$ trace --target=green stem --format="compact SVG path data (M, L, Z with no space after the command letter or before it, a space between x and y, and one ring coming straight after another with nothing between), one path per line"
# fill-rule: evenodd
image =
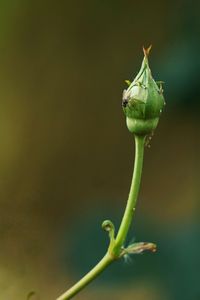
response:
M142 170L144 150L145 136L139 136L135 135L135 157L134 168L131 186L129 195L125 211L116 239L112 238L110 240L110 244L107 252L100 262L79 281L61 296L56 299L59 300L66 300L70 299L74 296L94 279L110 264L115 260L121 257L122 247L126 239L127 235L134 213L137 199L140 185Z
M80 291L94 279L114 260L114 258L108 253L106 253L106 254L96 266L91 270L79 281L73 286L59 297L58 296L57 300L66 300L70 299Z
M143 162L144 152L145 136L141 136L135 135L135 157L133 174L132 181L126 207L122 221L116 238L114 250L114 253L119 253L126 239L133 217L135 211L136 203L139 191L141 179Z

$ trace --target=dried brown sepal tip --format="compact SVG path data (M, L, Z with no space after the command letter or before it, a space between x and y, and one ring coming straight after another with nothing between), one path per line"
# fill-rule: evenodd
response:
M148 57L151 49L152 47L152 45L151 45L147 48L146 49L143 45L143 52L145 57Z

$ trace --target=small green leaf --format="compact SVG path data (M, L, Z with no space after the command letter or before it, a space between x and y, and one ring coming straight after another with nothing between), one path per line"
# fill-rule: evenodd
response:
M146 252L156 252L156 244L148 242L140 242L131 244L126 248L124 248L122 252L122 257L123 255L132 254L140 254Z

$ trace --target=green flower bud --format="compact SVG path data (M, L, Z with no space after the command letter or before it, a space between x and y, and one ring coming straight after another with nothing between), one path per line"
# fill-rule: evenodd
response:
M156 83L152 77L148 62L148 57L151 47L151 46L147 49L143 49L144 53L144 57L141 68L138 74L132 83L129 83L129 86L127 90L124 90L123 95L122 105L124 112L126 116L126 121L129 131L138 135L147 135L152 134L156 127L158 123L161 112L165 103L163 95L162 83L161 81Z

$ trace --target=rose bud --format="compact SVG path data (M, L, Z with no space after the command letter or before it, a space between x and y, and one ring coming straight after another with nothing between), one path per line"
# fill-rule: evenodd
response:
M156 83L152 77L150 67L149 69L148 57L151 47L151 46L147 49L143 49L144 53L144 57L141 68L135 79L134 79L132 83L129 82L129 86L127 90L124 90L123 95L122 105L124 112L126 116L126 121L129 131L137 135L147 135L152 134L156 127L158 123L161 112L165 103L163 95L162 83L161 81Z

